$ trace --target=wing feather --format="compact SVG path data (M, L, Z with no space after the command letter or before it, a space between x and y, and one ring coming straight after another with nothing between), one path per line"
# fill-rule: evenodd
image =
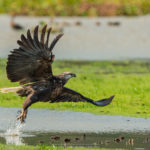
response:
M64 87L61 94L56 98L50 102L53 102L51 103L56 102L81 102L79 101L84 102L86 101L86 98L79 93L75 91L68 88Z
M46 32L47 25L45 25L42 30L41 39L41 43L44 45L45 31Z
M49 51L53 51L52 50L57 42L63 35L64 34L60 34L56 36L56 37L52 42L49 48Z
M8 79L9 79L13 82L20 82L20 84L25 84L30 82L34 82L38 81L52 77L52 69L51 65L53 61L54 57L54 54L53 56L52 51L49 51L48 45L51 28L48 29L47 38L45 43L44 41L46 34L47 25L45 26L44 26L41 32L40 39L40 41L38 37L38 32L39 26L36 26L34 30L33 37L34 38L32 38L30 30L27 31L27 36L23 35L22 33L21 38L21 39L17 41L19 47L18 49L14 49L8 57L7 66L6 71L7 69L7 73ZM51 45L54 45L52 46L53 48L56 43L54 38ZM59 39L58 37L58 39L57 42Z
M48 44L50 33L52 28L49 28L47 32L47 38L46 42L45 47L48 48Z
M108 98L102 99L97 101L93 101L93 100L86 97L85 97L79 93L75 91L68 88L64 87L61 94L57 97L51 101L51 103L58 102L85 102L85 101L97 106L105 106L111 103L114 97L115 96L112 96Z
M39 26L36 26L34 30L34 35L33 33L34 36L33 41L35 48L39 51L41 51L42 50L40 46L40 44L38 38L38 30Z
M34 45L33 41L30 30L28 28L27 33L27 38L28 44L33 48L31 49L36 50Z

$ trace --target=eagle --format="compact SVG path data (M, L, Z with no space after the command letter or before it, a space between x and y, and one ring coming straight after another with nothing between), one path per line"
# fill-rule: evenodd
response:
M16 92L20 96L26 98L23 104L22 110L17 118L22 124L27 116L27 111L29 107L34 103L39 102L48 102L52 103L61 102L88 102L97 106L105 106L109 104L113 100L114 96L104 99L96 101L86 97L79 93L69 88L65 87L65 85L71 77L76 77L76 73L66 72L62 73L58 75L54 75L52 71L52 64L54 60L55 56L52 51L54 47L58 41L63 35L62 33L58 34L49 45L49 39L52 28L47 28L46 24L42 29L39 36L39 26L34 27L33 36L28 28L27 35L21 34L21 39L17 41L19 48L12 50L10 55L8 55L8 59L6 69L8 79L12 82L19 82L20 86L16 87L6 88L1 89L1 92L5 93L10 92Z

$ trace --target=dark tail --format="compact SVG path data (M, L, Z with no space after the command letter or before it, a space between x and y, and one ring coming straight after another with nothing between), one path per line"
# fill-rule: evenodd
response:
M94 101L90 99L87 98L86 101L91 103L97 106L105 106L109 104L110 104L114 97L115 96L111 96L111 97L104 99L96 101Z

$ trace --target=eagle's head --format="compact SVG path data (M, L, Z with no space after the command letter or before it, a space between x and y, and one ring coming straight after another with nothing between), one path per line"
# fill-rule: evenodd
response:
M69 72L64 72L63 74L65 79L68 80L73 77L76 77L76 74Z
M61 78L66 80L67 82L70 78L75 77L76 77L76 74L69 72L65 72L63 73L59 75L57 75Z

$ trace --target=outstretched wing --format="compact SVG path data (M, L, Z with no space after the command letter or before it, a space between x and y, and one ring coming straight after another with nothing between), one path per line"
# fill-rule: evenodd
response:
M45 25L42 30L41 33L40 39L39 41L38 34L38 26L35 27L33 37L33 39L31 35L30 30L27 31L27 37L25 37L22 33L21 38L21 40L16 41L19 45L19 49L14 49L8 57L7 68L6 67L7 73L8 79L9 79L13 82L20 82L20 84L24 84L26 83L38 81L43 79L50 78L52 75L52 69L51 65L54 59L54 55L52 54L52 50L57 42L62 36L64 34L59 34L52 42L49 47L48 41L49 43L49 36L51 31L50 27L47 31L47 25ZM44 38L45 39L46 30L47 32L47 37L45 42Z
M61 94L56 98L51 101L51 103L58 102L80 102L78 101L84 102L88 102L93 104L97 106L105 106L109 104L110 102L111 104L111 102L114 97L115 96L112 96L108 98L96 101L94 101L86 97L85 97L79 93L68 88L64 87Z
M82 102L86 101L84 97L79 93L75 91L68 88L64 87L61 94L50 102L53 102L51 103L56 102L77 102L82 101Z

